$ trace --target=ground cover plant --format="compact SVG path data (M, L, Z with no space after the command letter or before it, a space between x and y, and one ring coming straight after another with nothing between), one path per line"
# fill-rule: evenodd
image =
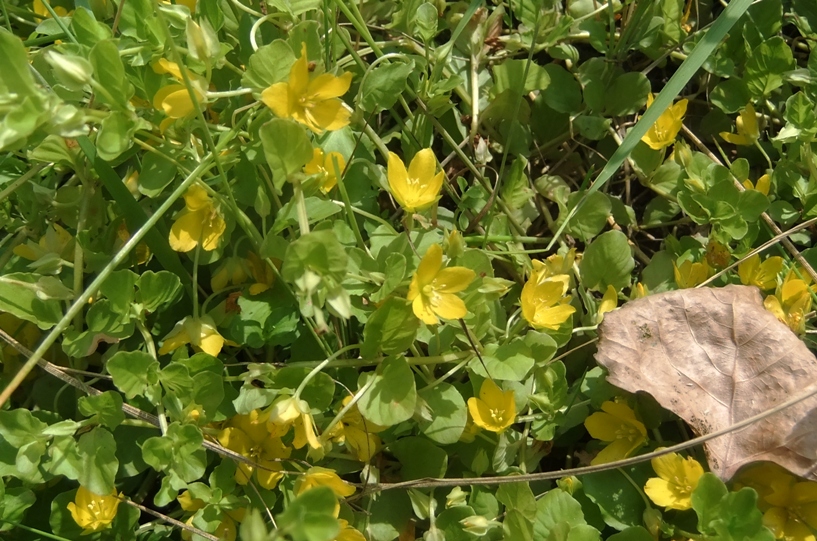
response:
M0 0L0 321L3 390L0 394L0 536L11 539L326 541L449 540L647 541L654 539L814 541L817 518L817 362L812 352L817 253L810 238L817 218L817 52L817 8L811 0L514 1L334 0Z

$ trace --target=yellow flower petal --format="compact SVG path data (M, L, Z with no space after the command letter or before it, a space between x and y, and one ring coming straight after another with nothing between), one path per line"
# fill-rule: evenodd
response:
M316 100L327 100L342 97L349 90L352 79L352 72L345 72L339 77L327 73L314 78L308 85L306 93Z
M316 466L308 470L296 480L294 487L294 492L296 496L314 487L325 486L330 488L338 498L345 498L355 493L356 489L352 484L340 478L334 470Z
M431 308L438 317L445 319L457 319L464 318L467 314L467 309L464 302L458 296L451 294L436 294L431 299Z
M289 84L282 82L274 84L262 91L261 96L262 102L270 108L277 117L288 119L292 116L294 97L290 91Z
M476 277L475 272L464 267L450 267L439 270L432 282L433 289L440 293L456 293L465 290Z
M197 245L202 235L202 217L200 212L183 212L172 225L170 232L169 243L172 249L179 252L187 252L193 250Z

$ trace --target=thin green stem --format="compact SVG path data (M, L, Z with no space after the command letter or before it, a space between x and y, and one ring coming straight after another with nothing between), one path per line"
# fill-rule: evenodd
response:
M75 298L81 295L84 287L84 250L82 244L75 238L73 270L73 280L74 294ZM76 230L79 233L85 230L91 196L93 189L89 182L83 182L82 189L82 193ZM81 310L74 316L74 329L78 332L83 331L83 318Z
M4 188L0 193L0 202L4 201L7 197L41 171L47 164L39 164L29 170L24 174Z
M197 321L199 318L199 305L198 282L199 258L200 258L201 244L197 242L194 255L192 279L193 281L193 318Z
M349 351L360 348L360 344L354 344L352 345L346 346L338 350L312 369L301 382L299 386L296 390L293 396L297 400L312 378L313 378L325 368L334 360L338 358L341 355Z
M361 232L353 211L351 201L345 186L345 175L350 165L348 165L342 172L336 156L332 156L332 165L336 172L341 172L336 175L337 181L337 187L343 201L345 214L355 236L358 247L368 253L369 251Z

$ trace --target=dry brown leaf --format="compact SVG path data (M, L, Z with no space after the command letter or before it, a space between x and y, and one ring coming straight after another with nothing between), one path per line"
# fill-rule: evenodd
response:
M609 371L609 383L631 392L646 391L665 408L682 417L700 436L716 431L763 412L817 385L817 360L800 339L763 307L758 288L731 285L723 288L688 289L653 295L627 303L620 309L606 314L601 327L597 361ZM743 464L763 460L776 462L793 473L817 480L817 400L815 396L748 427L709 441L705 445L711 471L727 481Z

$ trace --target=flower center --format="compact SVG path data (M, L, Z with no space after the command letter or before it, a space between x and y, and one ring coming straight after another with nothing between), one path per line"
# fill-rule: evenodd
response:
M492 420L497 424L502 424L504 420L504 410L496 408L491 408L489 409Z
M87 504L87 507L90 513L95 519L99 519L102 514L103 514L103 510L100 505L100 501L94 500Z
M631 442L635 441L641 437L640 432L634 426L627 424L621 424L616 431L616 439L623 439L627 440Z

